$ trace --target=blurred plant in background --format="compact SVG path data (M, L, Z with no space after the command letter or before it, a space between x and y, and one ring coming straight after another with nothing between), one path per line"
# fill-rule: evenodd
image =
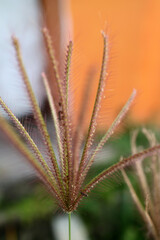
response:
M138 185L140 185L142 191L142 195L140 198L133 186L130 180L124 170L122 170L123 175L126 182L129 188L131 195L136 206L148 229L148 235L150 235L156 240L160 239L160 184L159 186L160 178L160 161L159 154L152 156L151 161L146 161L144 157L141 161L137 162L135 166L135 171L137 175L138 179ZM149 142L150 146L154 147L157 143L157 141L155 135L152 131L148 130L145 128L143 128L142 131L146 137ZM142 146L137 146L136 141L138 134L139 130L135 130L132 135L131 141L132 153L134 154L140 150L138 149L142 149Z

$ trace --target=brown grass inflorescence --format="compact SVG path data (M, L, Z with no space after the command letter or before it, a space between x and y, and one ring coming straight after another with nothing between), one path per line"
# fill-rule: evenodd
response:
M56 156L55 151L52 145L49 133L45 122L37 102L28 78L23 62L18 40L13 36L13 42L19 67L29 100L31 104L34 117L38 128L41 134L47 154L47 161L43 156L38 147L27 131L18 119L0 98L0 104L14 124L20 136L15 131L3 117L0 117L0 128L15 146L22 154L33 166L44 183L56 199L60 207L66 212L71 212L75 210L83 197L88 195L92 188L101 181L106 178L110 178L111 175L138 160L156 153L160 150L160 144L133 155L117 163L106 169L96 176L87 184L84 182L97 154L108 140L112 136L130 108L136 96L136 90L134 90L128 100L110 127L94 149L91 148L95 137L95 133L98 114L106 80L108 78L107 69L109 50L109 43L108 38L103 32L104 47L103 56L98 88L96 96L93 110L82 153L81 152L81 148L82 144L80 136L80 130L73 132L72 125L72 116L69 105L70 101L69 76L73 44L72 41L69 42L66 55L65 76L62 80L61 78L58 69L50 36L47 29L44 27L43 32L49 56L52 63L58 90L59 99L59 103L54 100L54 96L52 96L47 77L44 72L42 75L54 123L59 155ZM25 139L27 145L21 140L20 135ZM81 126L82 116L77 125ZM60 104L60 111L57 107L57 104ZM79 110L82 114L83 109ZM49 160L51 164L48 164L48 158Z

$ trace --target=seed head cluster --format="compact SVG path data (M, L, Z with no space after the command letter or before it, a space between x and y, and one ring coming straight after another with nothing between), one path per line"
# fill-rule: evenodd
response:
M103 33L104 48L101 68L98 87L91 118L84 143L81 144L80 130L81 123L84 118L84 113L82 108L77 128L77 131L73 132L72 127L72 121L73 117L70 110L70 97L69 80L73 43L70 41L67 48L66 57L66 62L64 72L64 78L61 79L58 69L51 38L47 29L45 28L43 32L49 57L51 61L54 73L58 91L58 102L51 93L51 89L46 74L42 72L42 76L48 99L55 128L55 137L57 141L58 153L58 157L55 153L55 150L51 142L47 127L34 94L24 66L21 52L18 40L13 36L13 43L19 68L32 109L33 114L39 131L42 137L43 143L47 153L47 160L43 155L38 147L30 135L25 128L0 97L0 104L16 127L17 131L1 116L0 117L0 128L1 130L22 154L32 165L45 185L53 195L60 207L66 212L71 212L75 210L83 197L88 196L89 192L101 181L106 178L108 178L116 172L122 169L132 163L144 157L152 155L160 149L160 145L157 145L123 160L102 171L89 182L85 183L86 177L93 163L96 156L111 136L112 136L130 108L136 96L136 90L133 91L127 102L102 138L94 149L92 147L96 128L100 105L103 95L105 83L109 76L107 72L109 49L109 41L107 36ZM25 142L20 139L23 137ZM87 99L83 99L84 103ZM83 150L81 150L83 144Z

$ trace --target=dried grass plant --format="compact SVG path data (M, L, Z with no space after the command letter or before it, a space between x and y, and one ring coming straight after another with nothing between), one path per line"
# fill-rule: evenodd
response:
M50 87L46 76L43 72L42 76L46 90L54 123L58 148L58 156L56 156L54 147L53 148L48 130L40 109L37 102L34 94L24 66L21 52L18 40L13 36L13 45L15 49L18 64L29 100L31 104L34 117L38 128L43 139L43 144L47 153L47 159L44 158L40 150L25 128L18 119L6 105L0 97L0 104L16 127L17 131L1 116L0 119L0 129L15 146L19 151L31 164L37 172L40 178L56 200L61 209L69 214L69 239L71 239L71 223L70 225L71 213L77 208L79 203L98 183L106 178L110 178L113 174L138 160L156 153L160 150L160 145L157 145L150 148L139 153L136 153L104 170L87 183L84 182L97 154L108 140L114 133L129 110L136 96L136 90L133 91L127 102L95 148L91 148L93 144L100 104L103 94L105 82L108 77L107 71L107 67L109 51L109 41L107 36L103 32L104 47L102 63L99 80L99 83L93 110L84 145L83 150L81 155L81 149L82 145L79 129L73 133L72 122L72 116L73 112L70 111L70 102L69 75L73 44L71 40L69 43L67 49L64 79L61 79L58 70L51 38L47 29L45 28L43 32L49 56L52 63L58 90L59 102L61 106L61 110L56 109L57 103L51 93ZM84 118L83 108L79 111L82 113L77 126L81 126L81 122ZM84 103L88 100L84 98ZM23 137L25 141L21 141Z
M160 240L160 157L158 152L157 154L151 157L151 161L146 161L145 156L139 161L135 163L135 173L137 176L138 184L141 188L142 196L139 196L136 191L128 176L124 170L122 170L122 173L126 182L128 186L133 200L139 212L147 227L148 231L148 236L156 240ZM156 138L153 132L143 127L142 131L146 137L151 147L156 146L157 142ZM137 146L136 142L139 131L135 130L132 135L131 140L132 154L136 154L141 146ZM150 176L148 176L148 171Z

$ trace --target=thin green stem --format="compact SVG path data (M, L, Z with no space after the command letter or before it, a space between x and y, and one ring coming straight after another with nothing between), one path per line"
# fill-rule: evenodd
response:
M68 215L68 226L69 228L68 227L69 231L69 240L71 240L71 212L69 212Z

